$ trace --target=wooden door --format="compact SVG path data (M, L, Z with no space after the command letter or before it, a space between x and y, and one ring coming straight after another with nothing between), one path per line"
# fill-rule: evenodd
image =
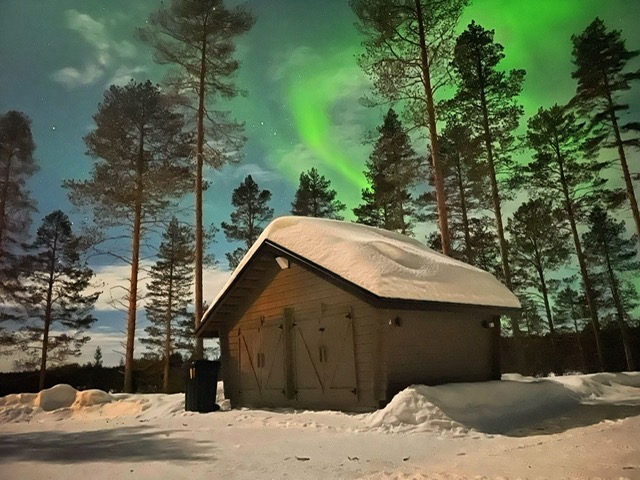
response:
M260 371L258 365L258 355L260 347L260 340L258 328L241 328L238 333L238 349L239 353L238 360L239 382L239 390L244 402L249 402L258 399L260 395L261 379Z
M285 380L284 345L284 331L282 318L278 318L271 320L267 319L260 328L260 351L258 355L260 362L259 366L261 391L264 399L269 402L277 402L285 397Z
M310 400L323 397L324 389L321 371L320 357L318 347L319 333L317 319L311 320L300 318L296 318L292 332L293 336L294 350L295 389L297 398L305 404Z
M320 329L319 348L323 388L326 395L338 392L348 392L352 394L357 394L357 383L353 323L352 318L331 317L322 320L322 325Z

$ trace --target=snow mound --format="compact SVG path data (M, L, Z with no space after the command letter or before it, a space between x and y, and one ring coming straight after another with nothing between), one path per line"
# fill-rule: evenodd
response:
M536 424L559 415L580 405L581 396L550 379L537 380L523 378L522 381L507 380L487 382L451 384L431 387L419 385L412 386L397 394L385 408L371 415L369 425L373 427L385 426L389 429L403 425L403 431L407 430L406 426L415 426L412 430L421 431L448 430L456 434L464 434L473 430L485 433L504 433Z
M366 423L371 427L396 432L409 430L422 431L449 431L459 434L467 433L468 429L448 416L439 408L430 401L430 389L435 388L422 385L413 385L398 393L385 408L369 415Z
M34 406L40 408L44 411L51 411L63 408L70 408L75 402L78 391L69 385L65 384L60 384L41 391L36 396L34 402Z
M91 418L114 418L123 416L139 414L149 408L150 404L149 399L142 396L132 396L120 394L112 395L101 390L94 389L79 391L69 385L60 384L35 394L15 394L0 398L0 422L28 422L35 418L42 419L64 420L72 417ZM166 413L159 410L159 414Z
M81 391L77 391L74 403L73 403L72 407L86 407L108 403L112 402L114 400L113 396L101 390L95 389L91 389L89 390Z
M574 376L555 377L553 380L578 395L582 404L587 404L591 405L596 404L631 405L633 406L640 405L640 372L626 372L622 373L602 373Z

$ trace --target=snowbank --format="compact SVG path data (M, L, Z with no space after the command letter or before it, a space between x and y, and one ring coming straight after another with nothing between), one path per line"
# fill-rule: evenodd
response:
M35 417L42 418L46 415L59 420L73 416L86 416L93 413L101 417L117 417L123 415L138 413L144 409L139 400L131 401L115 396L103 391L95 389L79 391L67 384L61 384L41 391L37 394L15 394L0 398L0 422L13 422L28 421Z
M559 415L580 404L579 396L555 382L544 380L535 381L527 380L523 382L511 381L498 381L490 382L446 385L433 387L413 386L400 393L382 410L373 414L369 420L369 425L374 427L385 426L401 426L405 424L416 425L418 430L437 428L451 430L455 433L464 433L464 427L488 433L500 433L540 422ZM409 414L421 406L421 415L415 416Z
M431 394L434 387L429 387L421 385L414 385L398 393L384 409L375 412L368 417L367 422L370 427L381 428L390 431L405 431L409 430L422 431L437 431L448 430L461 435L467 433L468 429L461 424L453 420L432 402L433 395Z
M374 413L356 415L337 412L304 412L288 410L258 410L244 409L232 411L230 423L237 427L256 425L277 428L313 428L358 432L374 431L384 433L434 432L453 437L511 433L569 416L577 409L595 405L640 407L640 372L630 373L607 373L558 377L539 379L517 375L505 375L502 381L454 384L435 386L414 385L398 393L386 407ZM184 394L149 394L143 395L111 394L98 390L78 391L68 385L58 385L37 394L16 394L0 398L0 423L77 419L107 419L132 417L144 422L160 418L185 417L212 418L225 412L203 415L184 411ZM223 388L219 383L217 402L227 411L228 402L223 399Z

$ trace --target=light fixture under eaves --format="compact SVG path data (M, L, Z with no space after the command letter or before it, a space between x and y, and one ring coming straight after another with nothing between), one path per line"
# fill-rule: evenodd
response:
M278 256L274 258L281 269L286 269L290 268L290 260L284 257Z

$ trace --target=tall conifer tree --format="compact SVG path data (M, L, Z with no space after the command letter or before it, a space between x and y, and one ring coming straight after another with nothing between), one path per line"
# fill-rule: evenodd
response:
M503 278L508 288L512 289L508 248L504 232L502 213L502 204L504 193L500 191L498 174L511 168L512 164L511 152L514 147L514 132L523 113L523 108L516 100L521 91L525 74L524 70L501 71L498 67L504 56L502 45L494 41L494 32L472 22L457 40L454 52L453 65L457 82L457 90L454 101L464 114L468 125L472 127L476 136L481 139L483 157L491 187L491 199L494 212L503 266Z
M149 27L138 30L139 37L154 48L156 62L174 66L166 80L176 92L186 97L187 103L195 112L196 131L195 170L195 327L199 326L203 313L202 282L205 236L203 217L203 168L205 164L216 168L237 156L244 139L242 135L243 125L230 119L228 114L219 107L220 100L230 99L244 93L234 83L234 76L240 65L235 58L235 42L238 37L251 29L255 21L253 17L243 6L227 7L223 0L172 0L171 5L152 14L149 19ZM203 356L202 340L198 339L198 356Z
M11 298L23 287L16 281L14 265L16 258L21 252L21 244L26 242L31 221L31 215L36 210L35 203L26 186L27 181L39 168L33 156L35 146L32 136L30 119L22 112L10 111L0 115L0 303L3 307L0 311L0 324L4 321L17 320L20 315L20 309ZM0 345L12 343L12 337L0 326Z
M605 164L585 155L584 148L585 142L589 143L589 134L584 125L578 123L575 114L560 106L556 105L548 109L541 108L528 122L527 141L535 153L531 163L521 168L526 184L531 188L543 193L547 198L554 199L555 205L561 207L569 224L586 296L595 337L600 369L605 369L605 361L600 338L600 323L592 284L578 228L579 221L584 218L593 198L602 191L605 181L599 175Z
M191 148L191 135L185 133L183 116L174 111L175 104L150 82L138 83L132 81L124 87L112 86L107 90L94 118L97 127L85 137L88 152L95 162L89 180L70 180L65 182L72 203L93 213L93 220L100 228L123 228L131 240L131 254L124 259L131 265L128 290L127 339L125 357L125 392L131 392L133 387L133 358L138 295L138 284L141 248L142 242L151 227L166 219L166 213L173 205L172 201L184 196L193 184L193 175L189 159Z
M629 146L640 148L640 122L636 121L622 123L621 115L630 109L629 105L624 103L623 96L631 87L632 82L640 80L640 69L636 67L629 68L629 63L640 55L640 50L628 50L620 32L616 30L608 31L601 18L596 18L581 35L572 35L573 49L573 62L577 69L571 74L578 82L575 101L589 118L594 126L604 126L608 134L602 138L604 148L616 148L626 188L626 193L635 223L637 238L640 238L640 212L627 157L627 150Z
M440 138L444 185L448 202L449 225L452 256L468 263L476 265L475 260L475 252L472 236L472 220L482 216L486 205L485 194L488 188L488 180L484 172L480 158L481 146L477 138L473 138L473 131L459 119L451 118L448 122ZM418 202L432 210L434 192L429 191L418 198ZM437 210L424 215L425 219L430 220L437 217Z
M415 215L414 199L411 194L411 190L416 184L419 178L419 173L420 160L413 149L407 132L393 109L389 109L382 124L378 129L379 135L369 159L366 164L367 169L364 173L370 184L370 188L363 190L362 195L364 202L353 210L357 218L358 222L410 235L413 225L412 219Z
M60 363L70 356L79 356L81 347L91 338L84 333L97 319L90 313L100 293L87 293L94 273L80 258L83 248L83 240L73 234L69 218L62 211L54 211L43 219L42 225L38 228L35 241L28 247L28 254L22 259L20 267L20 280L26 287L20 296L20 302L23 307L26 325L21 328L18 335L19 342L25 351L35 350L39 355L29 357L27 362L40 363L39 389L44 389L48 362L54 361Z
M558 330L562 332L573 332L580 359L580 367L586 372L588 368L585 351L581 339L581 333L585 325L589 324L589 313L585 295L578 291L574 286L576 279L572 277L554 282L554 317Z
M186 309L190 303L193 280L193 231L191 227L180 224L174 216L163 235L158 251L158 259L151 269L147 296L146 315L150 325L144 329L148 336L140 340L152 352L159 356L163 363L163 389L165 393L169 392L170 357L173 353L195 341L193 333L192 316ZM186 348L190 352L194 348Z
M594 279L594 283L604 285L603 305L613 305L613 315L620 330L628 370L632 371L636 368L628 331L628 325L632 310L639 305L640 296L631 282L628 274L637 274L640 270L640 262L637 258L636 238L624 238L625 232L624 222L613 220L602 207L596 206L591 212L588 219L589 230L583 234L586 255L589 260L590 272Z
M331 182L321 175L315 168L311 168L308 172L301 172L299 180L299 184L292 207L291 213L294 215L324 218L343 219L340 212L346 209L345 204L336 199L337 192L330 188Z
M26 182L39 169L33 155L35 148L31 131L31 120L21 112L10 111L0 116L0 260L1 272L6 266L5 261L14 251L21 242L25 241L30 224L30 215L36 210L35 203L26 187Z
M464 114L466 121L474 130L475 136L481 140L487 175L491 186L491 197L502 263L502 277L507 287L513 290L507 240L505 238L502 207L504 192L500 190L498 173L511 169L513 163L511 156L514 146L514 132L523 113L523 107L516 100L522 89L525 74L525 70L512 70L508 72L499 69L499 63L504 59L503 46L494 41L494 32L472 22L457 39L452 63L457 81L457 90L453 101ZM511 326L517 343L519 327L516 319L512 318Z
M444 254L451 255L448 223L447 202L442 170L436 110L435 92L449 80L448 70L456 27L460 17L469 0L350 0L350 4L358 19L358 27L362 35L365 52L358 59L360 66L372 78L376 92L384 99L393 102L402 101L407 107L407 112L414 126L426 128L428 134L437 204L439 228L441 237L440 244Z
M263 231L263 225L272 219L274 211L268 204L271 198L271 192L267 190L261 190L249 174L238 188L234 189L232 196L232 205L236 208L230 215L231 223L222 222L221 226L225 233L227 240L244 242L244 246L226 254L230 269L237 267L242 258Z
M514 277L518 280L519 288L524 295L534 294L538 303L542 301L547 324L552 344L554 367L557 373L562 373L562 367L557 334L553 317L551 302L550 277L553 272L567 263L571 252L569 247L570 235L566 228L565 213L554 209L551 202L538 198L524 203L517 209L512 218L508 220L507 230L510 235L510 244L514 267Z

